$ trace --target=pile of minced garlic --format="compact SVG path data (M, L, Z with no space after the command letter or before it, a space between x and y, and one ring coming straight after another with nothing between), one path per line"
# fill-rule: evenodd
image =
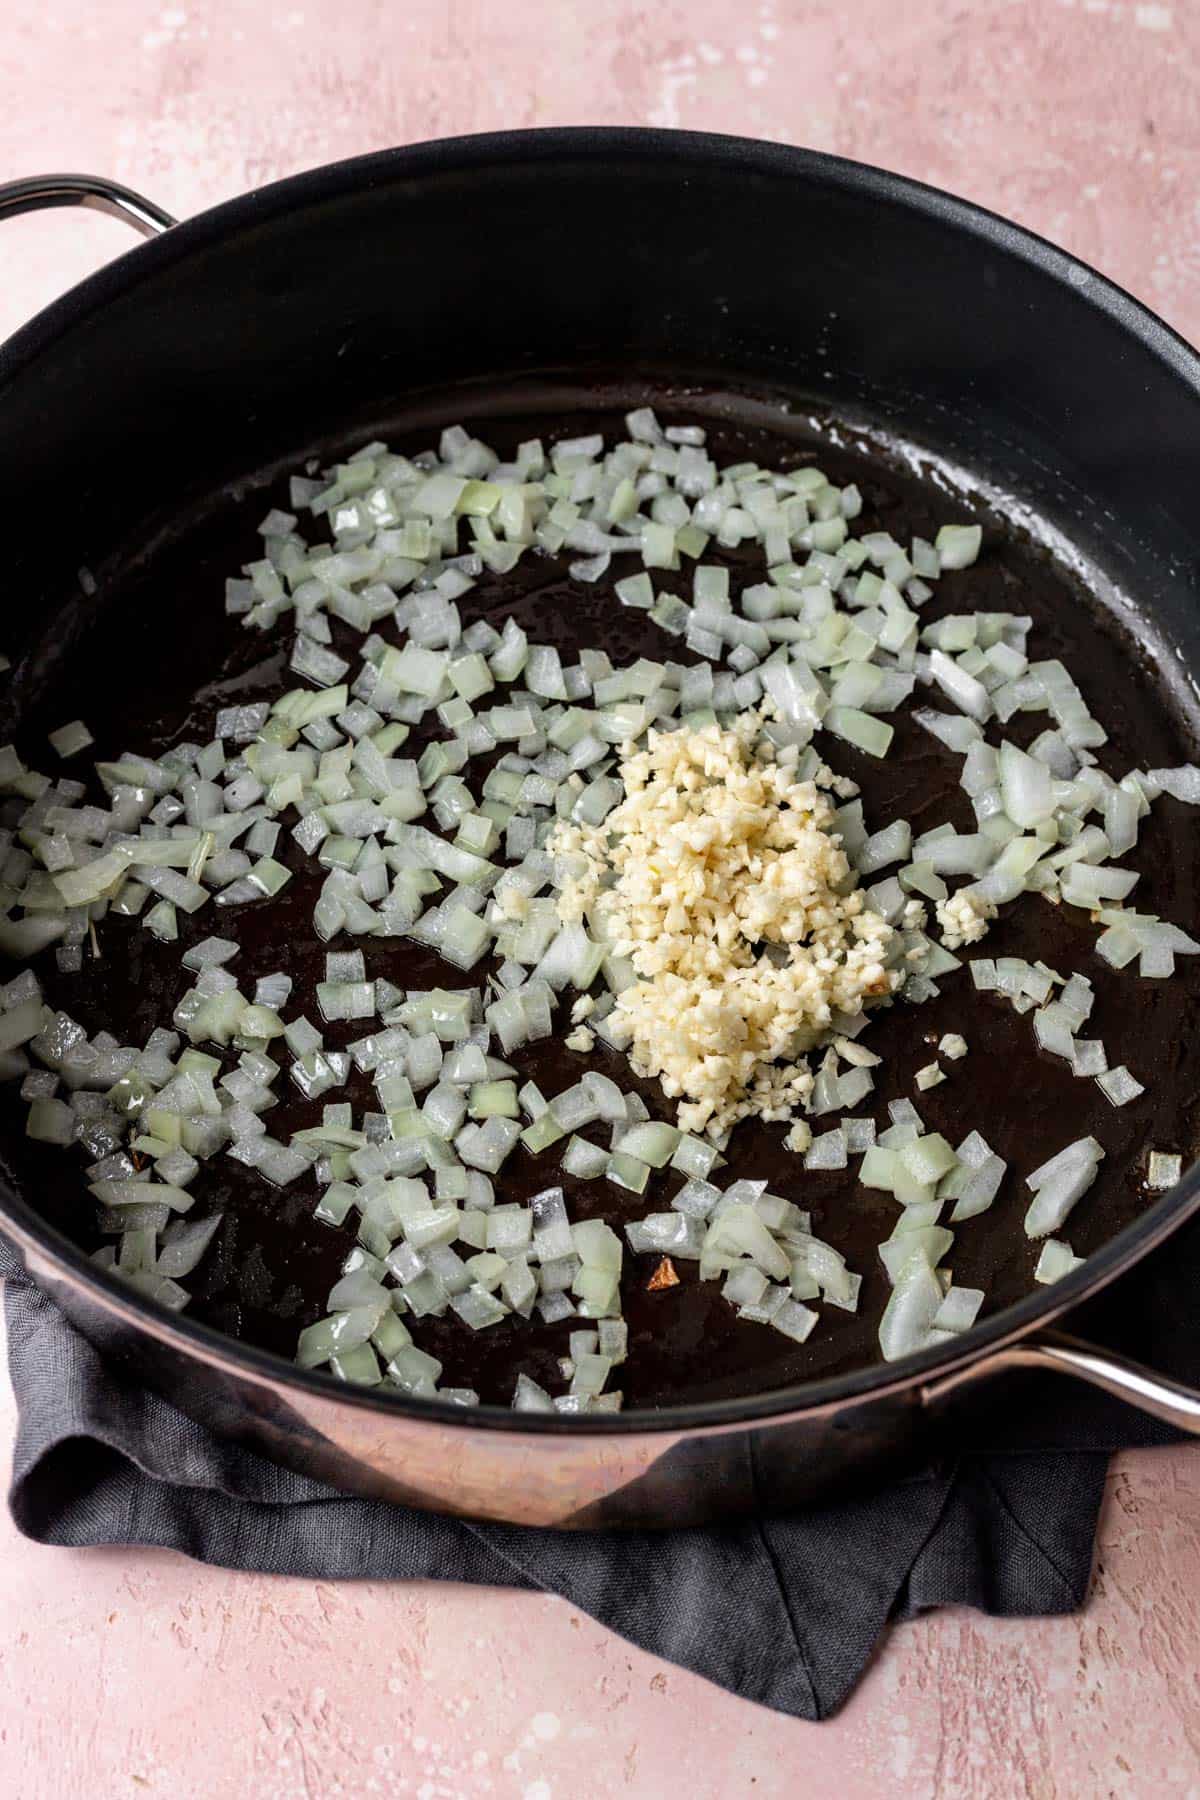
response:
M814 1076L800 1057L830 1029L835 1013L852 1014L892 994L903 977L884 966L893 928L866 905L833 825L835 810L815 781L794 779L794 758L760 738L761 714L747 711L730 724L650 733L646 749L624 746L619 773L626 796L599 828L560 823L548 847L570 870L558 904L567 923L588 915L618 956L628 958L638 978L618 996L612 1022L637 1074L658 1078L667 1097L678 1100L680 1129L724 1134L742 1116L785 1119L810 1095Z

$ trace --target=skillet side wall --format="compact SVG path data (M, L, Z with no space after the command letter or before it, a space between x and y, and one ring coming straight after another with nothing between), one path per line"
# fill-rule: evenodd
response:
M875 1478L915 1469L929 1460L934 1414L921 1406L917 1389L813 1411L760 1428L606 1434L567 1432L529 1434L517 1416L511 1430L478 1428L459 1409L450 1424L395 1407L351 1405L333 1380L320 1380L301 1391L236 1365L236 1345L228 1341L229 1356L180 1350L167 1334L136 1330L92 1288L34 1255L31 1270L59 1307L102 1352L118 1376L150 1384L219 1437L243 1445L331 1486L426 1509L520 1524L568 1529L677 1528L755 1513L775 1513L859 1489Z

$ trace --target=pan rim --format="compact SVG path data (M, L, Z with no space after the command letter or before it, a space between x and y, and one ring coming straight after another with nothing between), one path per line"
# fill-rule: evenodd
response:
M686 172L711 166L856 192L875 204L934 220L1038 271L1105 315L1200 399L1200 357L1187 341L1119 285L1043 237L959 196L875 166L789 145L722 134L629 127L584 126L473 134L388 149L305 171L211 207L119 256L46 307L0 346L0 393L73 329L153 274L241 231L390 182L428 180L506 163L523 168L551 162L607 163L620 156ZM1180 1182L1055 1286L1020 1298L971 1330L961 1344L750 1395L591 1418L542 1417L484 1405L472 1409L352 1387L180 1315L170 1315L101 1270L1 1178L0 1217L21 1246L99 1299L105 1310L153 1338L237 1376L247 1375L339 1405L432 1426L504 1432L536 1440L657 1437L717 1433L773 1421L806 1419L857 1402L914 1392L930 1377L968 1368L1095 1296L1200 1208L1200 1164L1194 1164Z

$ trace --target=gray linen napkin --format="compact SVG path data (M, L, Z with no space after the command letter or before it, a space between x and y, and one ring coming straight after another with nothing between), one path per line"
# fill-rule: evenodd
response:
M957 1461L853 1499L774 1520L668 1533L561 1533L458 1521L342 1494L215 1439L169 1404L111 1369L22 1272L2 1239L10 1370L20 1414L9 1503L18 1529L39 1542L72 1547L114 1544L164 1546L223 1567L318 1578L453 1580L557 1593L629 1640L746 1698L811 1721L831 1715L851 1693L888 1621L953 1603L1004 1616L1073 1611L1086 1597L1108 1452L1121 1444L1167 1442L1172 1434L1115 1403L1052 1380L1002 1406L980 1407L980 1443L962 1442ZM1118 1322L1142 1321L1140 1352L1186 1379L1200 1378L1200 1350L1187 1329L1192 1272L1200 1268L1200 1227L1121 1288Z

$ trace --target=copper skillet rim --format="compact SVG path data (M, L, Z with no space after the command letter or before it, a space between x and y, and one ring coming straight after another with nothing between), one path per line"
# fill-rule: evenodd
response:
M834 1376L741 1396L660 1409L636 1408L602 1418L545 1416L485 1403L467 1409L450 1402L408 1399L403 1394L359 1387L316 1370L306 1370L273 1353L154 1304L91 1263L81 1250L17 1196L7 1180L0 1181L0 1228L10 1231L20 1248L34 1247L74 1288L86 1290L92 1303L157 1340L230 1375L254 1378L275 1390L295 1389L325 1403L426 1424L498 1432L541 1439L703 1435L826 1415L855 1405L919 1392L932 1379L969 1371L1095 1296L1143 1258L1200 1209L1200 1163L1196 1163L1178 1184L1067 1277L1000 1310L964 1335L961 1347L933 1349L891 1364L875 1363Z
M1122 288L1047 240L975 204L904 176L815 151L727 135L632 128L580 127L481 134L426 142L326 165L220 204L123 254L46 308L0 347L0 390L61 337L155 271L238 232L310 205L334 202L388 180L429 178L507 163L528 167L557 160L601 163L621 155L676 165L681 173L732 164L754 174L822 182L947 224L1073 290L1080 301L1098 308L1160 360L1200 398L1200 356L1184 339ZM36 1248L70 1283L89 1291L107 1312L206 1364L332 1403L429 1424L503 1431L540 1439L714 1432L834 1410L840 1406L915 1390L929 1377L967 1368L1098 1293L1200 1208L1200 1165L1192 1166L1179 1184L1060 1282L1010 1305L966 1334L961 1348L931 1350L893 1365L879 1364L763 1393L658 1410L636 1409L602 1419L543 1417L485 1404L471 1409L357 1388L153 1305L96 1266L0 1178L0 1224L9 1224L23 1248Z

